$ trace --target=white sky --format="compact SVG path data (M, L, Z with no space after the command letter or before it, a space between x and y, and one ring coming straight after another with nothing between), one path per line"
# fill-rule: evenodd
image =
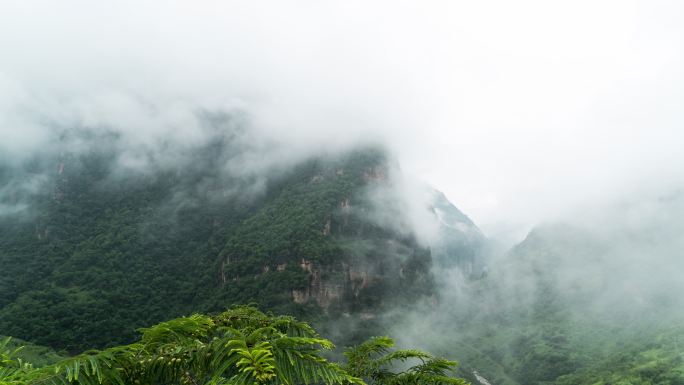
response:
M347 1L122 1L118 2L3 0L0 9L0 150L15 157L45 146L46 122L105 124L125 130L142 141L160 136L193 141L189 112L194 107L240 107L249 111L261 132L300 151L327 146L347 146L358 140L380 139L396 150L405 171L423 178L441 190L489 234L499 235L540 222L574 215L591 205L636 199L643 194L665 194L684 185L684 22L684 1Z

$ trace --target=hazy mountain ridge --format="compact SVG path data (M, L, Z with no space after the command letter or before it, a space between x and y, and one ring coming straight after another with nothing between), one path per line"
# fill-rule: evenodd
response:
M255 303L264 308L309 318L336 340L357 342L370 334L389 331L412 345L422 346L462 361L461 374L477 382L475 371L493 385L615 383L626 378L644 384L677 384L681 378L680 321L677 272L681 203L679 194L642 207L619 209L619 221L540 225L508 253L491 255L490 244L474 223L436 190L405 181L397 165L385 151L372 147L290 161L256 170L235 169L246 154L234 154L236 136L213 139L205 146L187 152L173 165L130 168L115 145L84 151L50 153L2 170L0 232L0 327L5 333L70 352L129 341L135 328L194 311L219 311L233 303Z
M674 232L657 230L680 228L681 220L676 214L682 201L657 199L647 205L652 219L644 221L643 207L624 206L609 216L603 211L603 222L588 216L584 222L547 224L535 227L525 239L506 254L492 259L483 278L468 282L441 279L452 284L443 289L444 301L425 325L415 330L420 321L410 317L401 331L414 330L408 341L417 335L433 350L453 353L461 361L462 375L476 381L475 370L493 384L680 384L684 379L684 349L679 341L684 337L680 270L681 240Z
M308 159L289 168L282 167L262 176L226 171L226 151L233 149L230 139L213 141L203 152L183 155L193 161L162 169L131 170L121 167L121 155L114 146L87 151L47 154L4 174L2 186L15 192L1 197L4 204L18 208L0 217L0 257L2 265L0 323L3 333L71 351L123 342L132 337L135 328L192 311L218 311L233 303L254 302L267 309L319 318L322 310L330 314L356 314L371 319L399 304L403 305L435 296L430 247L417 239L403 215L403 201L377 202L371 190L396 191L391 174L397 170L383 151L371 148ZM461 236L457 228L440 235L458 237L459 250L466 251L469 238L476 249L479 238ZM472 264L474 251L462 256L451 253L455 263ZM32 191L15 187L37 178L41 181ZM442 210L458 210L441 200ZM437 217L425 206L425 211L437 224ZM393 227L384 223L384 217L393 217ZM472 222L466 222L474 234L479 234ZM447 260L450 254L441 253L440 259Z

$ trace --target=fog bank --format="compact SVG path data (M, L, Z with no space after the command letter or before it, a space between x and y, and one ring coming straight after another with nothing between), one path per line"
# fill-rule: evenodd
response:
M51 148L56 132L66 127L115 130L125 136L128 147L137 149L201 143L207 138L196 117L197 111L240 111L252 122L254 147L269 147L263 143L281 143L287 157L328 148L337 149L368 141L385 143L396 153L404 170L438 187L490 235L519 240L531 226L540 221L568 217L585 202L614 202L625 197L669 191L682 185L682 123L684 27L679 22L683 6L677 2L612 1L553 4L539 1L444 2L316 2L294 1L268 5L245 1L185 3L176 1L120 2L115 6L75 0L54 4L48 0L6 1L0 8L0 153L4 163L17 161L31 153ZM132 166L145 164L139 155L126 161ZM259 156L249 162L265 161L269 157Z

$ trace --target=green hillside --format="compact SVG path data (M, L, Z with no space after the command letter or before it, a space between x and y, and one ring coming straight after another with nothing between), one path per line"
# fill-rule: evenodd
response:
M461 375L475 382L474 371L494 385L541 385L545 384L582 385L678 385L684 383L684 343L684 315L676 272L667 276L667 258L677 257L678 249L667 247L672 255L654 252L653 242L643 256L655 266L661 265L660 274L650 276L648 266L626 266L623 261L641 252L639 234L630 234L627 241L616 241L615 236L598 236L580 228L564 225L540 226L509 253L492 264L491 269L484 277L461 285L458 293L446 298L437 316L426 326L406 325L399 330L418 329L423 345L436 352L449 352L461 362ZM661 246L669 242L668 237L660 235Z
M196 311L219 312L233 304L253 303L264 309L307 317L311 320L352 314L378 315L398 303L406 304L434 294L430 251L408 234L385 228L371 219L374 204L367 190L388 184L389 166L384 151L369 149L333 156L313 158L288 169L273 173L261 182L224 173L221 166L226 149L211 148L199 151L191 165L152 172L123 172L117 168L116 152L103 150L78 154L65 152L53 159L37 158L16 170L5 170L5 191L40 175L39 189L29 194L18 188L3 197L6 205L21 201L29 208L0 218L0 329L2 333L71 352L129 342L137 328ZM387 215L400 216L399 208L386 207Z
M416 346L460 360L459 376L484 385L616 385L684 385L684 325L679 275L664 268L677 260L680 241L676 226L658 225L675 230L669 233L638 228L606 235L567 225L539 226L508 253L488 255L490 246L472 221L449 202L443 194L427 188L424 212L435 237L427 245L410 222L411 202L402 201L401 186L395 179L398 169L381 149L369 148L333 155L319 155L258 174L225 170L231 147L230 141L215 143L192 154L192 161L166 167L135 170L122 168L117 148L43 155L21 164L1 167L0 268L0 333L31 342L25 356L40 365L61 359L54 351L67 354L131 343L137 335L136 329L195 312L217 314L236 304L252 304L263 310L294 315L310 322L340 345L353 345L389 330L403 345Z

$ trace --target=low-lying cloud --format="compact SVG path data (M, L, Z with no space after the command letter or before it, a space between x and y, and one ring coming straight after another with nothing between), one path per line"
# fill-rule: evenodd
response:
M414 2L289 2L265 5L252 2L119 2L116 6L75 0L55 4L46 0L4 2L0 14L0 156L4 164L18 164L37 152L51 150L64 131L75 128L116 132L127 153L119 159L123 166L133 168L174 161L163 157L164 151L202 146L215 135L197 118L201 111L242 115L251 127L245 145L258 150L244 163L258 169L321 151L337 151L364 143L384 143L393 150L407 173L419 176L445 193L489 234L518 241L530 226L543 220L569 217L586 202L614 202L628 196L669 192L682 185L682 91L683 27L676 16L683 12L680 4L618 1L553 4L532 0L514 4L502 1L434 3Z

